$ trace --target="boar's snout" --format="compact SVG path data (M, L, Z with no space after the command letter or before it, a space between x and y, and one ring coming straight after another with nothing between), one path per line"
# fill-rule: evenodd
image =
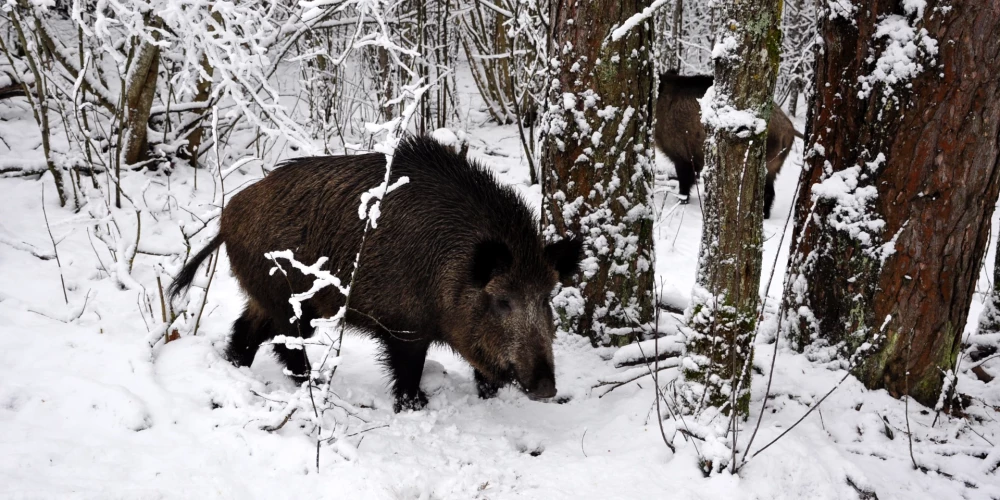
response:
M549 399L555 397L557 393L554 379L549 378L543 380L538 383L536 389L526 392L530 399L535 400L540 400Z
M554 376L554 371L552 365L548 360L543 358L536 361L535 367L530 378L527 382L521 384L527 396L533 400L539 400L548 399L556 396L557 392Z

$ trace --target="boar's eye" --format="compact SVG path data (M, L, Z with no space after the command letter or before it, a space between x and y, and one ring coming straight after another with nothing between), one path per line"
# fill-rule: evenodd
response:
M500 313L505 314L511 312L512 307L509 299L505 298L498 298L495 302L496 308Z

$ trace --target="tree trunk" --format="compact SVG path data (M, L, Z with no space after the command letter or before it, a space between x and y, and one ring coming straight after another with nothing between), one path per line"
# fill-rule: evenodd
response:
M797 116L798 111L797 106L803 84L797 76L796 79L791 85L791 89L789 94L788 115L793 118Z
M204 134L204 128L202 124L204 117L208 115L207 109L200 109L195 112L200 113L201 117L186 138L187 142L185 148L180 151L178 156L189 161L192 168L197 168L199 153ZM213 80L214 68L209 62L206 56L202 54L201 61L201 66L205 71L208 78L199 78L196 88L196 92L192 102L203 103L207 103L211 94Z
M159 68L159 47L143 40L137 50L125 79L125 93L124 98L125 110L123 129L125 136L123 143L122 159L126 165L134 164L146 159L148 155L148 144L147 137L149 116L155 95ZM161 23L153 23L154 28Z
M728 2L722 6L721 19L729 20L719 26L715 50L715 85L706 93L702 106L702 119L706 126L704 224L696 283L687 317L693 332L688 341L688 359L683 374L691 391L684 395L689 403L704 404L720 408L728 415L735 408L738 416L748 416L750 369L752 354L751 337L757 320L762 258L766 130L772 107L781 46L781 0L756 2Z
M959 0L901 7L898 1L876 0L862 8L830 10L824 14L821 29L825 50L818 52L807 151L811 151L800 181L793 249L785 285L790 334L802 345L832 346L868 388L884 388L897 397L907 393L926 405L935 405L941 389L944 371L953 369L988 238L990 220L1000 189L1000 49L1000 9L995 2ZM904 52L911 54L909 67L897 58Z
M24 56L35 80L35 99L32 98L27 85L22 83L24 91L32 108L33 115L40 129L43 150L48 170L52 174L61 206L65 206L67 200L64 187L62 173L55 165L52 155L48 97L47 78L40 66L45 49L33 43L29 44L22 21L24 12L28 13L32 17L37 32L41 23L36 14L26 2L22 1L18 4L19 10L11 10L11 19L15 28L18 39L25 52ZM4 50L13 69L15 61L5 45ZM36 49L33 54L31 50L32 46Z
M675 0L674 9L672 15L672 37L673 39L671 48L672 56L669 60L668 69L679 73L683 59L683 8L683 0Z
M650 3L645 0L602 0L586 2L559 0L552 6L553 66L545 122L545 141L543 152L543 198L542 223L547 238L556 239L572 233L585 237L585 257L577 285L563 289L555 301L562 329L591 337L592 343L622 345L630 341L632 333L652 321L653 248L650 192L653 162L652 133L653 78L652 31L645 20L616 41L611 38L611 31Z

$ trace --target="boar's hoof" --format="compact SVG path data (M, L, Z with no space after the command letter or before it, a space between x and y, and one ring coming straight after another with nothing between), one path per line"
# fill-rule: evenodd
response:
M477 370L476 370L474 374L478 395L482 399L490 399L496 397L502 385L487 379Z
M422 391L419 391L415 394L406 394L397 396L394 405L394 412L398 413L404 410L421 410L427 405L428 401L426 394Z
M305 374L296 373L286 368L282 372L291 379L295 384L300 386L305 382L309 381L309 376Z

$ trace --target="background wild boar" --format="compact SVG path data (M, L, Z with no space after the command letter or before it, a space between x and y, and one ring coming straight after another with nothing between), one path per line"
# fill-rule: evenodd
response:
M695 100L701 98L713 83L713 77L709 75L682 76L669 72L661 75L655 112L657 119L654 137L656 145L675 165L681 195L687 197L704 165L704 147L706 132L700 118L700 104ZM781 169L793 143L795 137L803 137L794 128L786 114L775 104L768 125L766 145L766 177L764 207L764 217L769 218L774 196L774 179Z
M391 183L406 175L410 182L385 196L377 228L369 232L353 287L346 321L369 332L383 346L382 359L390 375L396 410L421 408L428 401L419 386L427 348L434 342L450 346L473 366L480 397L492 397L501 386L513 381L532 398L549 398L556 394L552 349L554 331L550 295L558 280L566 280L576 272L581 255L581 240L569 238L544 246L533 213L511 187L501 185L486 168L470 162L429 138L413 138L403 141L395 152ZM233 272L249 300L245 310L234 326L226 354L235 365L248 366L262 343L278 335L311 337L311 319L335 315L344 298L329 286L304 304L302 320L291 323L290 293L308 290L313 280L296 272L269 274L274 264L263 256L270 251L292 249L298 261L311 264L324 255L330 259L325 268L348 280L365 224L357 215L361 194L383 182L386 158L381 154L304 158L291 161L233 197L223 212L219 235L184 267L170 288L173 296L190 284L200 263L224 242ZM275 346L277 357L302 381L310 367L304 351Z

